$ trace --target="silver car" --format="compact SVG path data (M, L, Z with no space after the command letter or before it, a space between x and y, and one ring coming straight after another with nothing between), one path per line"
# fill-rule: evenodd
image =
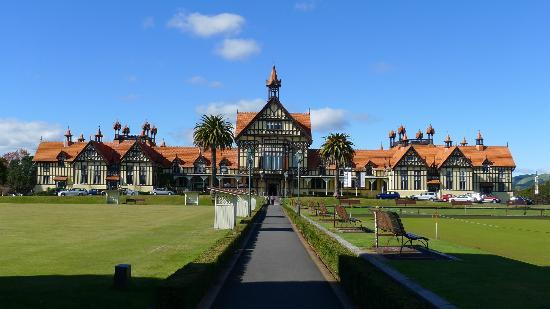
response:
M169 190L166 188L156 188L152 190L151 194L156 195L174 195L175 193L173 191Z
M81 196L88 195L88 194L87 190L80 188L71 188L73 189L63 190L62 190L58 192L58 196Z

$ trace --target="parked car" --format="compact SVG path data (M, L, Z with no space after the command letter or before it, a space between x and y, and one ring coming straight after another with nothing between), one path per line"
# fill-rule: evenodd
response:
M105 195L106 193L105 191L97 189L91 189L88 191L88 195Z
M482 198L481 202L484 203L500 203L501 201L499 197L489 194L485 195L483 195Z
M400 194L398 192L392 191L388 191L386 192L380 193L376 195L376 198L379 199L396 199L400 198Z
M453 197L455 195L451 194L444 194L442 195L440 200L444 202L449 202L449 199Z
M152 190L151 194L156 195L174 195L175 193L173 191L169 190L166 188L156 188Z
M124 195L133 196L138 195L138 192L134 190L126 188L122 188L121 190L121 194Z
M434 201L437 199L437 195L436 192L424 192L422 193L417 195L413 195L411 198L415 200L425 200Z
M88 193L86 189L78 188L71 188L73 189L68 189L62 190L58 192L58 196L81 196L88 195Z
M534 204L533 200L530 199L525 197L519 196L514 196L510 198L510 201L513 202L520 204L521 204L523 201L525 205L532 205Z
M477 202L481 203L483 199L482 195L479 193L474 192L472 193L466 193L466 195L472 197L472 202Z
M449 202L457 201L458 202L475 202L475 200L472 196L468 195L465 194L465 195L454 196L450 198L449 197Z

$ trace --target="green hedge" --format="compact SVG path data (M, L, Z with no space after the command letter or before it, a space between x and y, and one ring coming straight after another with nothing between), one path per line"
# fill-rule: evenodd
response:
M426 302L418 297L374 266L356 255L333 238L322 231L298 215L288 206L284 205L287 214L307 241L315 250L323 262L340 283L356 305L361 308L430 308L431 306Z
M235 253L240 248L244 238L253 225L251 222L255 221L260 214L264 212L262 206L254 212L252 219L244 219L240 221L235 229L231 231L228 235L218 241L208 250L204 252L192 262L185 265L160 283L156 295L156 304L155 308L195 308L212 284L223 268Z

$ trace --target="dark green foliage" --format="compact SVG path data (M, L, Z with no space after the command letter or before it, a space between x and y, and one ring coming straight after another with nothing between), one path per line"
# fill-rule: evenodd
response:
M303 235L306 240L315 250L323 262L338 280L358 308L428 308L431 306L421 299L379 270L373 265L359 257L332 238L299 216L292 210L288 206L284 206L287 214Z
M354 144L349 139L349 135L342 133L332 133L325 137L325 141L321 147L320 151L320 155L326 164L334 164L337 171L339 171L340 167L344 167L348 165L353 159L355 152L353 148ZM339 179L339 173L337 172L335 174L335 189L334 196L339 196L339 188L340 184Z
M186 265L171 275L160 284L157 290L156 301L156 308L195 308L229 260L242 245L244 238L252 227L251 222L256 220L259 214L263 212L263 208L259 208L253 215L252 219L243 219L232 232L225 237L221 239L208 250L204 252L192 262Z
M0 158L0 185L2 185L6 183L8 172L8 163L6 159L4 158Z
M11 160L8 166L7 183L10 187L12 191L25 194L29 193L33 188L35 184L36 177L35 168L33 164L31 156L26 156L19 159L15 159Z
M213 187L217 186L216 172L217 168L216 153L217 149L224 150L232 147L234 138L233 133L233 125L221 115L203 115L200 122L195 125L193 136L195 145L204 149L209 149L211 152L211 178L210 183Z

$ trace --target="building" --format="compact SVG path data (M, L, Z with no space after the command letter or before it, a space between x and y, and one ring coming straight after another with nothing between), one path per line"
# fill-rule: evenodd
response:
M220 187L248 187L248 175L251 170L251 187L259 193L274 195L292 195L297 193L299 177L301 195L328 195L333 193L335 172L340 172L344 192L354 195L371 196L384 191L398 191L403 197L427 191L457 194L472 192L493 193L506 200L512 195L512 174L515 164L508 146L487 146L479 131L474 145L468 145L465 137L459 145L454 145L450 135L445 138L443 146L435 143L435 129L430 125L423 133L420 129L412 140L408 138L406 128L402 126L389 132L389 147L372 150L357 149L353 163L339 171L325 164L319 155L319 150L310 148L312 141L310 113L290 113L279 100L279 92L282 84L274 66L267 82L268 97L265 106L258 112L237 112L234 149L219 152L218 158ZM118 121L113 125L114 141L104 142L100 127L92 140L86 142L82 135L73 143L71 130L67 130L64 142L41 142L34 157L37 167L37 179L36 192L56 187L94 188L101 189L122 187L142 191L151 191L154 187L167 185L177 190L202 190L208 186L211 168L210 153L195 147L167 146L163 142L158 145L156 140L157 128L145 122L139 135L131 135L129 126L123 127Z

